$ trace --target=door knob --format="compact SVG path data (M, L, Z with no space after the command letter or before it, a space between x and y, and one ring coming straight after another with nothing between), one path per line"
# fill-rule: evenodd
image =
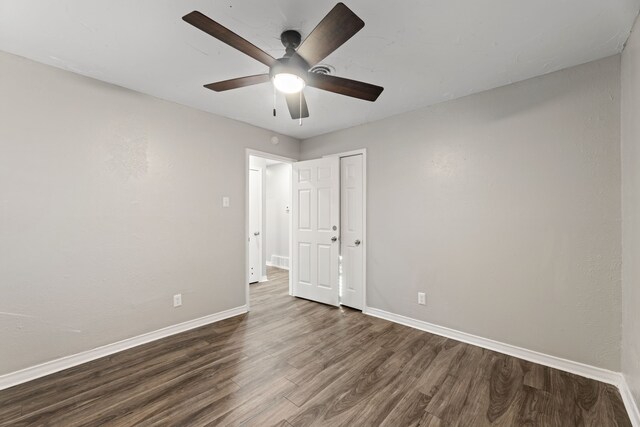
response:
M355 240L354 244L357 246L359 246L361 243L361 241L359 240Z
M338 241L337 240L337 238L338 237L335 236L331 237L331 241L334 242Z
M261 234L259 233L261 232L257 231L253 233L255 237L256 236L259 236Z

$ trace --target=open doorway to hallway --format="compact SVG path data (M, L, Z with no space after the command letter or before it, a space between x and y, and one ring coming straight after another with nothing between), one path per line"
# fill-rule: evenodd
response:
M279 271L288 272L290 260L290 242L291 184L291 164L283 161L252 154L249 158L248 183L248 195L249 233L248 237L249 251L248 280L250 284L265 282L270 279L272 274L278 275Z

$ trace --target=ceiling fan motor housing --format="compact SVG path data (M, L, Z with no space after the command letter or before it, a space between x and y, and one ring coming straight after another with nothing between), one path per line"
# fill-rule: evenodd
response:
M295 49L301 44L301 36L299 32L294 30L286 30L281 35L281 41L286 50L285 55L281 58L277 59L271 67L269 74L272 79L278 74L292 74L298 76L306 82L309 68L310 68L309 64L301 57L295 54Z
M271 78L278 74L292 74L297 76L306 81L308 80L308 71L309 67L307 63L302 58L298 57L284 57L276 60L270 69L269 74Z

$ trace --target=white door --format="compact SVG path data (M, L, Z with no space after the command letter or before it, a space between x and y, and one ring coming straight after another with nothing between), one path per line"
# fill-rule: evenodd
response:
M363 256L363 199L363 155L341 157L341 225L342 229L341 242L341 304L357 309L362 310L364 305L363 284L364 271Z
M293 195L293 232L292 269L293 291L295 296L337 306L339 302L339 286L340 188L340 167L339 158L335 157L293 163L292 191Z
M249 174L249 283L257 282L261 279L262 269L261 257L262 253L262 197L262 170L250 169Z

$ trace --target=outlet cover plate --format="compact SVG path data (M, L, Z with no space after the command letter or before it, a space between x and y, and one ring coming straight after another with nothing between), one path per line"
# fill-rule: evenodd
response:
M418 295L418 304L422 305L426 305L426 294L423 292L419 292Z

